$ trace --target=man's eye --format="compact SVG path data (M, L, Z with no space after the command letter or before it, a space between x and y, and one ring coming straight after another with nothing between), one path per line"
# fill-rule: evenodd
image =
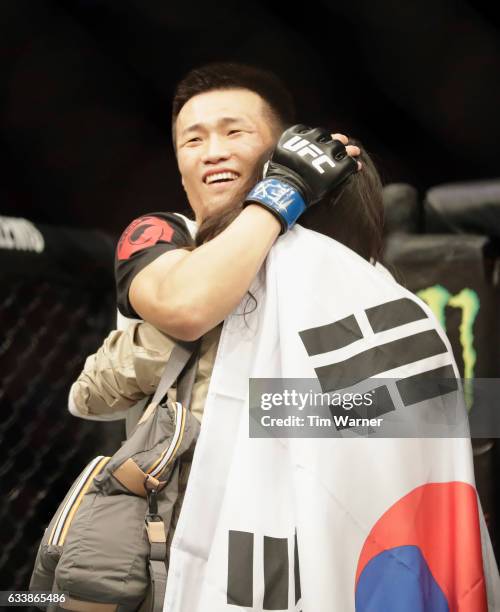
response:
M185 143L187 144L201 141L202 140L198 137L195 137L190 139Z
M243 130L235 129L229 131L229 135L231 135L237 133L241 133L242 131Z

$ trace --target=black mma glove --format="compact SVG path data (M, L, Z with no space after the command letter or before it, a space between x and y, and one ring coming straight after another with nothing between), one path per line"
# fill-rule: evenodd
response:
M357 161L346 154L346 147L340 141L332 139L326 130L319 128L312 128L302 125L295 125L285 131L281 136L270 160L264 167L263 179L249 192L243 206L254 203L264 206L278 218L282 227L280 236L290 229L302 213L310 206L316 203L351 175L357 171Z

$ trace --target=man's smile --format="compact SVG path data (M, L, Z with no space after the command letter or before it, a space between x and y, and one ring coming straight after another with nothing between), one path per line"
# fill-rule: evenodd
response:
M205 173L203 177L203 181L206 185L210 185L222 183L227 183L232 182L238 179L240 175L236 172L228 169L222 168L223 169L212 170Z
M217 172L212 172L205 176L203 182L210 192L222 192L232 188L241 178L239 174L233 171L221 171Z

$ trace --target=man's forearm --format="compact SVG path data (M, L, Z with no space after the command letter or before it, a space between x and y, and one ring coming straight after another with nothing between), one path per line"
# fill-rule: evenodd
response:
M172 268L159 285L156 298L159 304L168 304L170 309L185 309L187 317L192 317L193 324L197 331L196 335L202 335L219 323L236 307L246 293L280 232L280 224L272 214L258 205L249 205L243 209L236 219L223 231L213 239L192 251Z

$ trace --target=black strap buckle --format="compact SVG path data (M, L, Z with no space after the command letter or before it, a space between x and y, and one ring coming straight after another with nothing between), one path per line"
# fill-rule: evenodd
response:
M159 521L163 520L158 513L158 503L157 499L158 491L156 488L148 488L148 482L151 476L147 475L144 482L144 487L146 492L148 505L148 510L145 518L146 522Z

